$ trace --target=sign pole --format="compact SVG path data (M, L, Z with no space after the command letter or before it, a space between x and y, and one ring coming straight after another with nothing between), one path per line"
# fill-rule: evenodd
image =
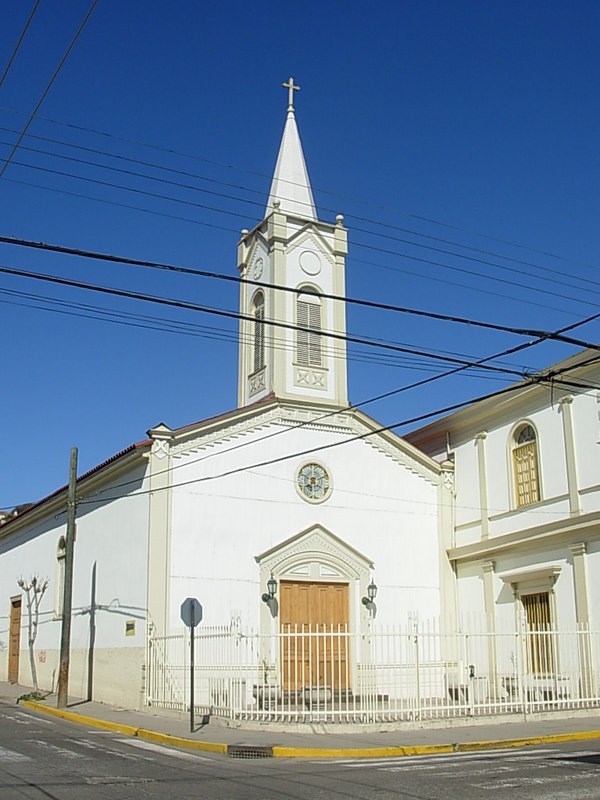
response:
M190 732L194 733L194 708L195 700L194 696L195 676L195 639L194 630L196 625L201 622L203 615L203 608L197 598L189 597L182 602L180 609L180 616L185 625L190 628Z
M194 701L195 703L194 694L194 673L195 669L194 660L194 640L195 618L195 609L192 603L191 608L190 642L190 732L194 733Z

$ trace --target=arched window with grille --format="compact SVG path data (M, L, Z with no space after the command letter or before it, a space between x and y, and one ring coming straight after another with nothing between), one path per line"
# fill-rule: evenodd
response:
M55 582L55 609L54 607L55 618L62 618L64 605L64 585L65 575L66 553L66 541L64 536L61 536L58 542L56 553Z
M322 321L321 302L320 298L315 292L305 289L297 298L297 337L296 360L299 365L306 366L322 366Z
M531 424L526 423L519 426L514 432L512 446L512 460L515 488L515 501L518 508L530 505L540 500L540 488L538 454L538 446L536 432Z
M257 292L254 296L252 302L253 331L252 340L252 372L258 372L264 365L265 354L264 335L265 303L263 292Z

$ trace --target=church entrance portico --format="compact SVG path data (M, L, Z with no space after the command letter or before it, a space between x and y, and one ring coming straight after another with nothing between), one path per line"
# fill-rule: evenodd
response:
M373 567L372 561L320 525L314 525L255 558L259 566L261 587L266 587L271 575L278 585L273 601L261 603L260 631L264 641L278 639L277 652L263 652L263 660L276 675L278 684L286 695L307 692L325 693L330 698L348 694L356 684L357 661L353 635L366 631L370 618L360 599L365 595Z

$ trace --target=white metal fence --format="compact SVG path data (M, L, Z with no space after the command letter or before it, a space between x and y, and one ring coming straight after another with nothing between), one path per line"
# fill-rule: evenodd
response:
M523 713L600 706L600 631L583 628L569 632L546 630L498 633L466 632L447 633L434 623L374 629L365 634L352 632L342 626L296 626L272 635L243 630L238 626L195 629L194 705L197 713L241 720L304 722L385 722L518 712ZM188 634L149 638L148 705L184 710L189 709L190 679Z

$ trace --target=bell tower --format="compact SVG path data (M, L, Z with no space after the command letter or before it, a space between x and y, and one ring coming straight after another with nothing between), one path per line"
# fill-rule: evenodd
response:
M283 85L288 91L287 115L264 218L252 231L243 231L238 247L238 268L243 281L240 286L239 368L238 373L238 406L242 407L272 394L280 398L344 407L348 405L347 386L346 343L342 338L346 332L345 305L345 257L347 253L347 232L341 215L337 215L335 224L323 222L318 219L295 116L294 93L300 89L291 78Z

